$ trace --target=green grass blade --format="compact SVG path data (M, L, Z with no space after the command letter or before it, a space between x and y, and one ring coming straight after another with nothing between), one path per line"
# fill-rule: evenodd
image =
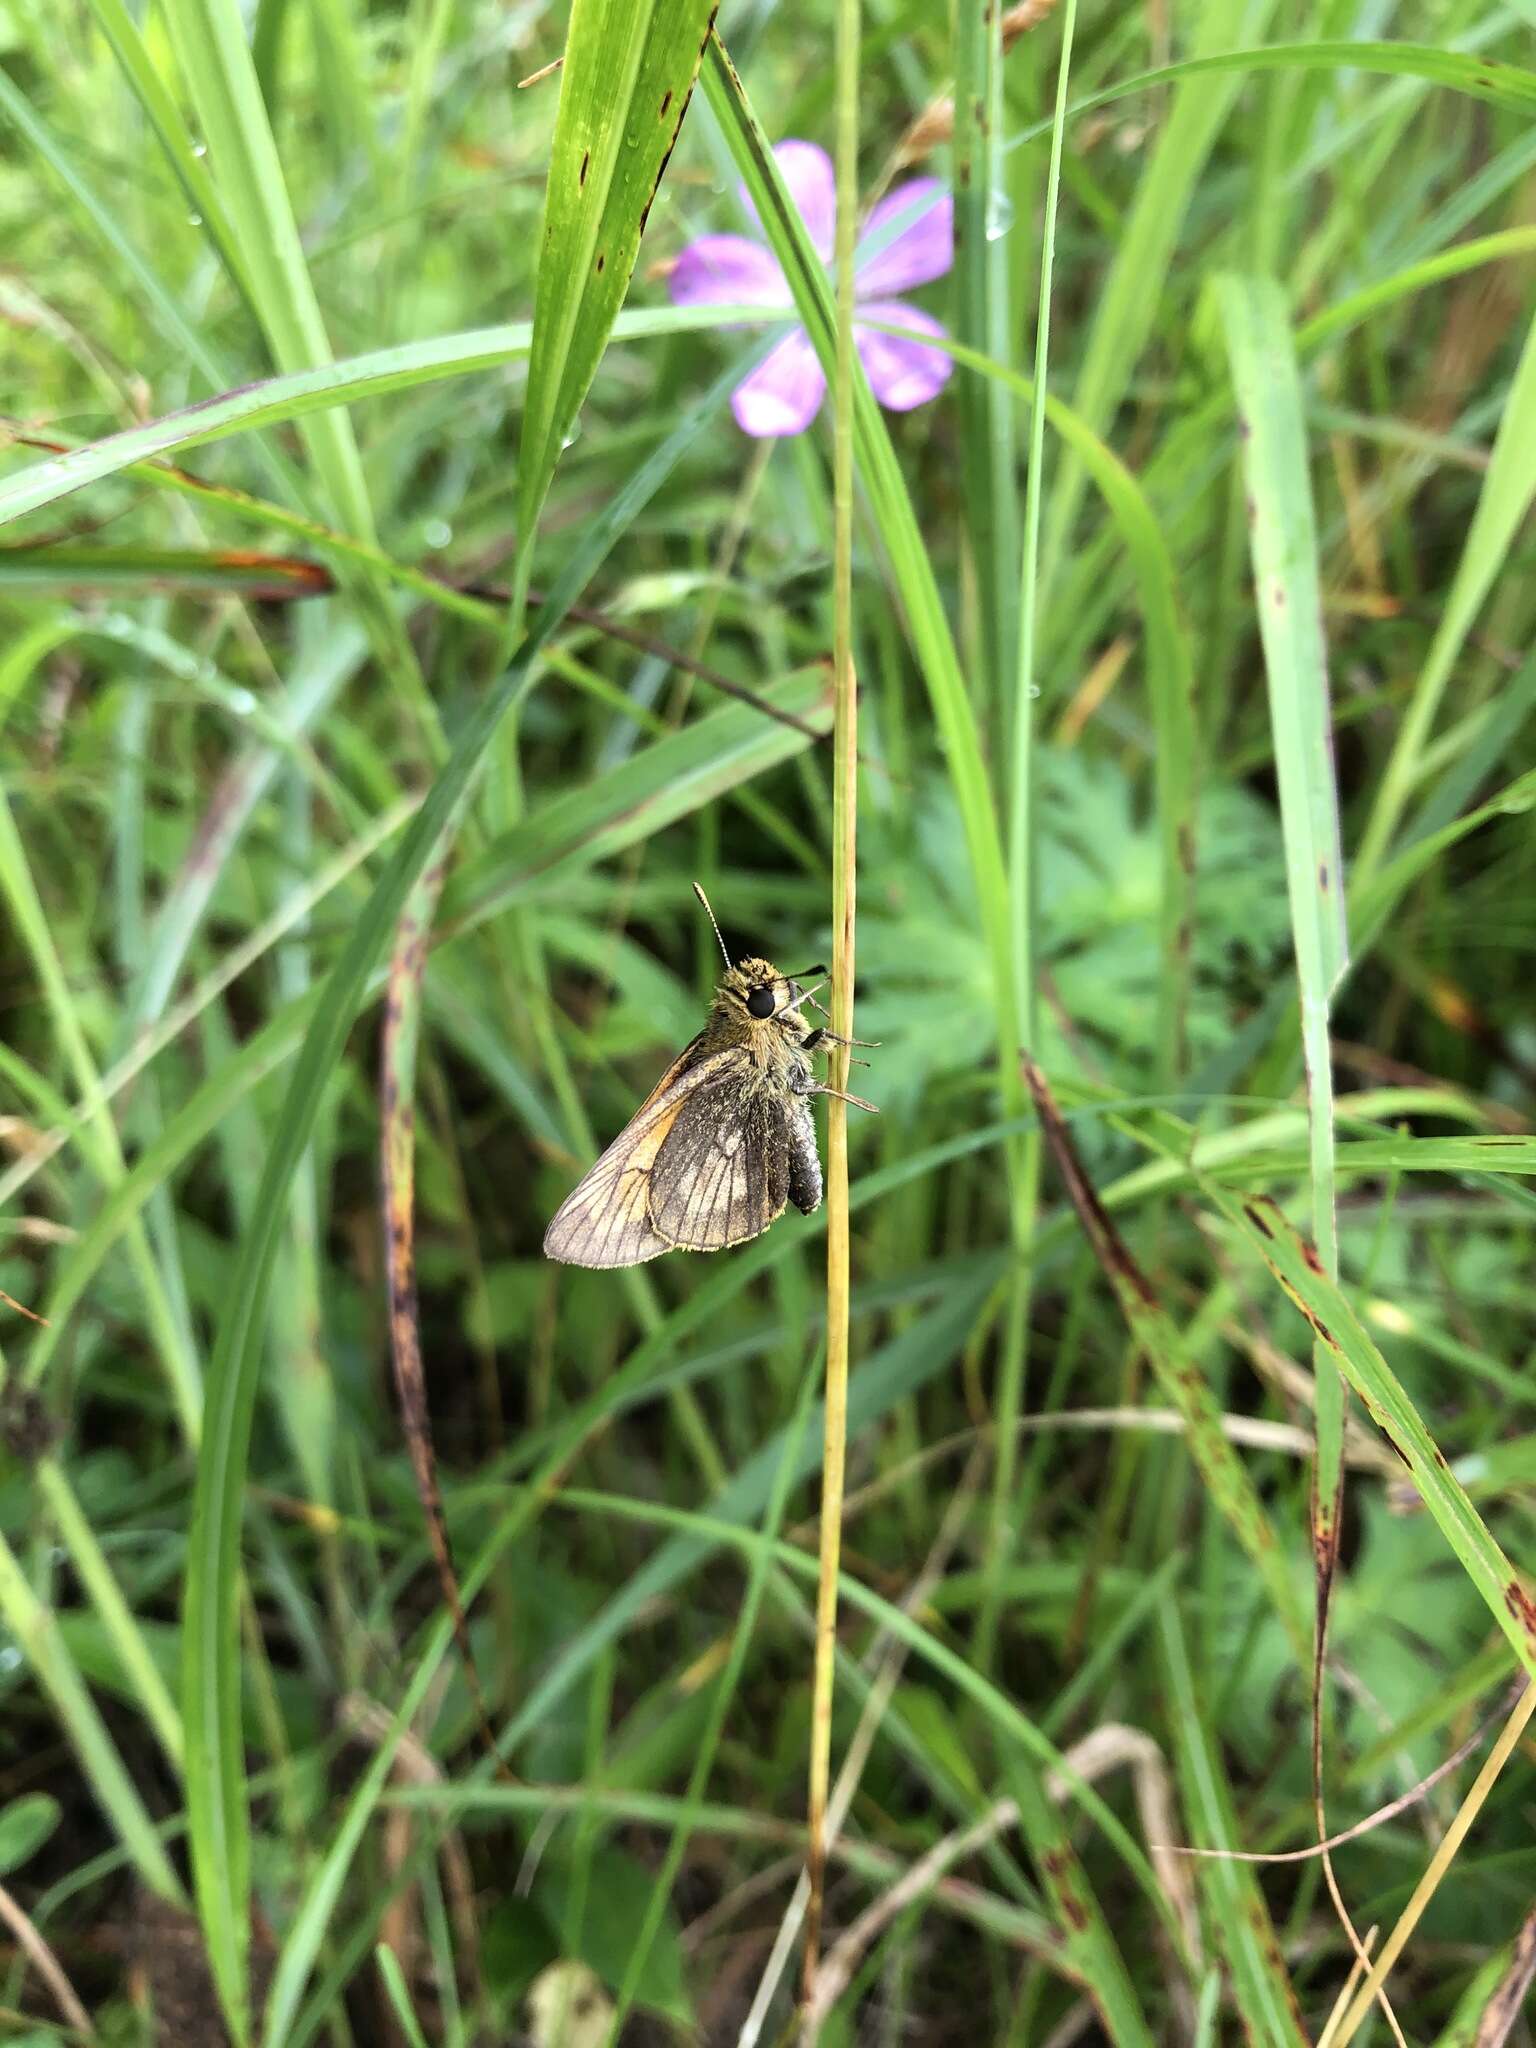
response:
M1356 71L1419 79L1528 117L1536 108L1536 71L1476 54L1413 42L1325 40L1261 45L1188 58L1136 75L1078 100L1068 111L1070 119L1172 82L1236 71ZM1029 126L1012 140L1015 147L1034 143L1049 133L1051 123L1047 119Z
M1014 1105L1020 1096L1012 1049L1019 1043L1012 963L1015 944L998 821L975 717L934 574L888 432L860 366L854 365L854 440L857 467L903 609L929 696L964 829L983 932L987 940L994 982L1001 1083L1005 1101ZM835 328L829 283L783 184L770 145L724 48L713 38L701 76L706 96L722 127L765 234L785 273L800 316L829 380L835 371Z
M89 1038L60 954L53 926L41 896L11 806L0 791L0 899L8 905L14 929L34 963L63 1055L79 1097L98 1100L80 1130L95 1177L110 1191L121 1183L127 1170L121 1141L108 1107L99 1098L99 1076ZM199 1366L142 1223L135 1217L128 1229L128 1249L147 1315L188 1442L195 1442L199 1431L202 1394Z
M1307 2037L1254 1866L1240 1862L1201 1857L1195 1865L1210 1939L1230 1971L1232 1997L1243 2022L1244 2038L1258 2048L1304 2048ZM1241 1848L1219 1747L1197 1689L1182 1625L1172 1602L1164 1600L1158 1610L1162 1662L1166 1685L1166 1714L1193 1846L1224 1849Z
M954 330L958 341L984 355L1004 361L1011 350L1009 238L997 230L996 209L1009 203L1004 186L1003 127L1003 57L1000 13L984 7L961 5L954 10ZM980 616L979 702L1003 713L1017 666L1019 527L1016 473L1017 437L1013 394L1004 386L963 378L957 387L964 511Z
M128 1676L138 1708L144 1714L174 1770L180 1774L185 1754L181 1719L163 1677L117 1581L97 1535L57 1457L49 1453L38 1461L33 1480L84 1588L92 1602Z
M747 1584L732 1633L726 1663L711 1700L708 1719L699 1741L684 1793L688 1807L696 1807L704 1798L717 1751L756 1630L775 1542L779 1540L793 1474L797 1464L815 1383L814 1369L807 1374L799 1407L783 1437L777 1468L762 1519L761 1541L752 1553ZM692 1833L688 1819L681 1817L671 1836L621 1985L608 2048L617 2048L620 2031L643 1980L652 1945L659 1931Z
M1179 78L1178 90L1145 175L1141 178L1098 301L1073 396L1073 408L1093 432L1103 435L1118 408L1153 325L1192 194L1222 126L1242 85L1228 67L1235 59L1218 60L1222 67L1208 73L1199 61L1244 33L1261 31L1273 6L1271 0L1251 11L1244 0L1223 0L1196 13L1197 55L1189 64L1168 66L1162 76ZM1081 463L1068 457L1057 476L1049 507L1041 574L1042 594L1049 600L1080 509L1086 479ZM1103 101L1095 94L1068 110L1072 116Z
M92 12L140 104L192 211L207 229L237 290L254 307L255 289L246 251L214 179L206 153L195 141L124 0L89 0Z
M1338 1276L1330 1026L1331 1001L1348 963L1348 945L1317 536L1309 472L1302 395L1284 293L1268 278L1226 275L1217 284L1243 447L1255 596L1264 650L1309 1098L1313 1235L1328 1273ZM1323 1346L1314 1347L1317 1449L1312 1512L1319 1599L1319 1657L1338 1545L1343 1476L1343 1385Z
M649 211L690 101L716 0L573 0L561 73L560 96L547 179L518 470L518 593L525 593L531 573L533 536L564 443L591 383L629 286Z
M166 0L165 17L207 144L213 175L246 270L252 302L278 368L289 371L316 368L330 363L331 351L252 59L238 0ZM301 431L338 522L363 539L373 538L373 520L360 457L348 415L336 411L324 413Z
M87 1785L108 1818L142 1881L160 1897L179 1904L184 1896L167 1854L119 1753L60 1634L56 1617L37 1597L9 1544L0 1536L0 1615L53 1704L61 1725L78 1756Z
M827 734L831 724L830 686L820 668L771 686L763 693L769 704L808 725L810 734L747 706L730 704L635 754L592 784L577 786L553 798L466 863L444 893L442 920L448 924L475 920L636 844L773 766L806 751L812 733Z
M1170 542L1139 478L1070 405L1049 392L1045 399L1045 417L1099 493L1125 547L1136 582L1145 635L1145 664L1150 708L1155 733L1154 760L1160 852L1159 929L1162 963L1158 991L1157 1064L1169 1076L1182 1070L1191 969L1195 882L1194 842L1199 771L1199 740L1195 713L1193 664ZM947 347L957 363L990 380L1008 385L1021 400L1033 401L1035 381L958 342Z
M1522 524L1536 494L1536 322L1532 320L1504 406L1488 469L1454 579L1443 603L1436 632L1402 721L1362 838L1358 860L1363 879L1369 880L1384 860L1420 780L1423 757L1441 700L1477 615L1499 574L1507 567Z

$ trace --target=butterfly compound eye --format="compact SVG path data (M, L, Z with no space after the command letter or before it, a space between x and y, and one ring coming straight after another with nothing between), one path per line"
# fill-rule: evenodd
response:
M775 1003L772 988L760 987L753 990L747 998L746 1004L749 1014L758 1019L766 1019L774 1015Z

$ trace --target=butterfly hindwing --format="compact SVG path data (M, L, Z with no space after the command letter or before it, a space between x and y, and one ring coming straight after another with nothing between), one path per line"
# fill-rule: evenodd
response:
M722 1062L734 1057L729 1049L706 1054L698 1038L673 1063L627 1125L568 1196L548 1226L543 1247L546 1256L565 1263L591 1267L621 1267L644 1262L674 1248L674 1240L655 1231L650 1218L649 1191L655 1164L680 1112L698 1091L708 1089Z
M649 1188L650 1226L672 1245L703 1251L725 1248L756 1236L785 1211L790 1182L790 1138L786 1108L780 1096L765 1085L745 1051L733 1048L733 1056L679 1106L654 1162Z

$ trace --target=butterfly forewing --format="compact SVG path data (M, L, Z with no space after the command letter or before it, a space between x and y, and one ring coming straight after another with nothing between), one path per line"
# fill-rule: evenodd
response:
M785 1211L791 1170L788 1124L783 1100L765 1087L746 1053L734 1048L731 1060L680 1105L656 1159L649 1186L650 1220L655 1230L678 1247L704 1251L725 1248L756 1236Z
M729 1050L704 1053L700 1037L684 1050L628 1124L561 1205L545 1234L543 1250L552 1260L590 1267L618 1267L641 1263L674 1248L674 1241L657 1233L651 1224L648 1196L653 1167L680 1110L697 1090L706 1087L722 1061L731 1058Z

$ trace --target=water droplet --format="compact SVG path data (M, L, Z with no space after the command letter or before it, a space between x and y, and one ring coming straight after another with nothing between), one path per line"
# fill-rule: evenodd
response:
M12 1644L0 1645L0 1673L8 1674L19 1668L23 1660L21 1650Z
M562 451L567 450L574 445L580 436L580 422L574 422L562 441Z
M1042 693L1041 688L1038 684L1030 684L1027 689L1027 695L1031 700L1035 700L1039 699Z
M229 706L238 716L249 717L259 709L258 699L252 692L241 687L235 687L229 694Z
M433 518L427 521L423 528L423 537L427 546L434 549L442 549L449 545L453 537L453 529L445 519Z
M187 217L188 224L196 228L200 227L204 224L202 215L194 211L189 213Z
M193 145L191 152L194 158L201 159L206 157L207 153L207 146L205 142L199 142Z
M993 188L988 191L985 212L985 237L991 243L1004 237L1014 224L1015 212L1013 203L1007 192L999 188Z

